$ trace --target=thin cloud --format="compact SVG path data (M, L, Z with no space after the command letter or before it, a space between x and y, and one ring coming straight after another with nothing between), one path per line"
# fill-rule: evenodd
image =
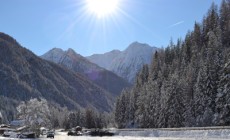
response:
M176 23L169 26L167 27L170 28L171 28L179 25L184 23L184 21L180 21Z

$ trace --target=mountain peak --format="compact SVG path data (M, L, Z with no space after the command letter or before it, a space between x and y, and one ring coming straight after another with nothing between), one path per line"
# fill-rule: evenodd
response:
M15 40L17 39L15 39L7 34L6 34L2 32L0 32L0 41L3 40L8 42L9 43L13 44L15 46L13 47L17 47L22 46Z
M157 49L153 49L155 48L150 46L150 45L142 43L136 42L134 42L130 44L127 48L128 49L125 49L124 53L129 56L126 57L137 57L141 55L149 54L150 53L152 54L153 51Z
M41 58L46 59L44 58L51 60L55 61L53 62L58 62L61 58L61 56L65 53L62 49L58 48L54 48L52 49L43 55L42 54Z
M76 53L72 48L68 48L67 53Z
M65 52L66 54L71 57L80 57L82 56L78 54L72 49L70 48L66 51Z
M71 70L72 71L79 73L87 78L96 84L100 87L104 88L105 90L110 92L111 94L116 96L120 94L123 89L130 86L130 84L125 80L113 73L103 68L102 68L95 64L91 62L87 59L79 54L77 54L74 50L70 48L61 55L53 56L52 55L52 54L47 53L44 55L42 57L47 60L54 62L63 66Z
M135 45L144 44L137 41L135 41L129 45Z
M52 49L51 48L50 52L57 53L63 53L64 51L60 48L56 48L56 47Z
M135 49L148 48L153 48L151 46L145 43L140 43L136 41L136 42L131 43L126 50Z
M118 50L113 50L109 53L120 53L122 51Z
M65 107L69 109L79 109L91 106L98 110L107 112L111 110L113 106L113 100L112 96L106 91L104 89L93 83L88 79L77 73L62 67L54 63L51 63L40 58L27 49L20 46L15 43L13 38L6 35L0 33L0 65L1 69L0 72L1 77L0 84L0 90L1 88L0 96L6 97L14 100L21 101L26 101L32 98L45 98L49 102L53 104L57 104L58 106ZM55 53L60 52L63 50L57 48L53 48L51 52ZM55 55L51 55L50 58L55 58ZM14 106L16 109L16 102Z
M116 50L100 55L93 55L87 58L92 62L98 64L98 65L107 69L113 72L122 77L131 83L133 83L136 75L145 63L146 64L150 64L153 56L154 51L158 50L159 49L155 47L151 47L150 45L142 43L140 43L136 41L136 42L131 43L124 51L116 51Z

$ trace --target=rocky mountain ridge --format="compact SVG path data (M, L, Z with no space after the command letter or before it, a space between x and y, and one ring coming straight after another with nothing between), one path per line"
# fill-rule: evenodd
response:
M152 60L153 56L156 50L160 50L158 48L149 46L148 44L143 44L138 42L134 42L128 46L128 48L123 51L115 50L111 51L104 54L95 54L88 57L86 58L90 61L104 68L113 72L127 80L131 83L134 83L134 80L137 74L143 66L145 64L150 64Z
M108 91L114 96L120 95L121 91L126 88L132 86L128 82L123 79L112 72L109 71L91 62L79 54L78 54L72 49L68 49L67 51L63 51L63 50L58 48L54 48L49 51L40 57L42 58L51 61L67 68L73 71L81 74L99 86Z
M73 72L54 63L42 59L34 54L30 51L23 47L14 39L8 35L0 32L0 49L1 47L0 56L0 75L1 79L0 84L0 96L12 99L19 101L24 101L28 100L32 98L44 98L48 101L59 105L62 107L66 107L69 109L79 109L89 107L96 109L96 110L109 112L113 108L113 104L114 100L110 94L106 91L85 78L85 77Z

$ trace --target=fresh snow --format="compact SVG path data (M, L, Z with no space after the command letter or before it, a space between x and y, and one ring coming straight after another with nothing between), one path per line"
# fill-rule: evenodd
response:
M67 136L66 133L60 133L55 136L55 139L62 140L110 140L226 140L230 138L230 130L228 129L208 130L181 130L177 131L165 130L158 130L149 129L145 130L131 130L133 131L127 130L118 130L116 131L116 135L112 137L100 137L80 136Z
M171 137L178 138L183 138L202 139L200 138L207 139L220 139L218 138L229 139L230 137L230 130L228 129L209 130L172 130L152 130L148 129L150 130L131 131L122 131L118 132L119 137L120 136L124 136L141 137L151 137L155 138L166 137L173 138Z
M133 42L135 43L130 44L128 48L123 51L120 51L116 50L103 54L97 54L87 57L87 59L96 64L104 68L113 72L127 80L131 83L134 83L135 78L137 74L140 70L144 64L150 64L152 60L153 55L158 48L149 46L148 44L142 44L137 42Z
M141 130L118 130L116 131L116 135L112 137L101 137L81 136L67 136L67 134L62 132L57 132L55 136L55 139L60 140L229 140L230 138L230 129L226 129L208 130L163 130L155 129L157 130L152 129L148 129L144 130L145 129ZM7 139L13 140L13 138L8 138L0 137L1 140L3 139ZM47 139L44 137L38 139L42 140Z

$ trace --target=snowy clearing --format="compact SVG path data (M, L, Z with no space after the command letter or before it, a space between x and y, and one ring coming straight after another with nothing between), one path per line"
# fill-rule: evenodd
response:
M180 138L164 137L158 137L160 138L152 137L134 137L128 136L122 137L122 136L106 137L98 137L82 136L68 136L58 135L56 136L55 136L54 140L228 140L230 139L214 138ZM1 140L15 140L12 138L6 138L0 137ZM41 138L38 140L45 140L50 138Z
M148 130L143 130L127 131L123 131L125 130L119 131L118 129L117 135L122 136L142 137L157 137L157 138L162 137L166 137L183 138L216 138L214 139L222 138L229 139L230 137L230 129L225 129L207 130L185 130L171 129L166 130L162 129L146 129Z
M172 130L164 130L150 129L144 130L145 129L141 130L118 130L116 131L116 135L112 137L101 137L81 136L67 136L67 133L63 132L57 132L54 139L57 140L229 140L230 138L230 130L228 129L208 130L182 130L178 131ZM0 137L0 140L15 140L12 138L8 138ZM38 139L39 140L43 140L48 139L44 136Z
M212 138L208 139L204 138L197 139L199 138L173 138L169 137L165 138L161 137L160 138L148 137L140 137L124 136L125 137L121 136L107 137L98 137L82 136L58 136L54 138L56 139L54 140L217 140L216 138ZM228 140L226 139L217 139L220 140Z
M61 140L109 140L158 140L226 140L230 138L230 130L228 129L207 130L182 130L178 131L174 130L170 130L146 129L141 130L135 129L137 130L115 130L116 135L112 137L101 137L81 136L67 136L66 133L62 133L58 132L54 139Z

